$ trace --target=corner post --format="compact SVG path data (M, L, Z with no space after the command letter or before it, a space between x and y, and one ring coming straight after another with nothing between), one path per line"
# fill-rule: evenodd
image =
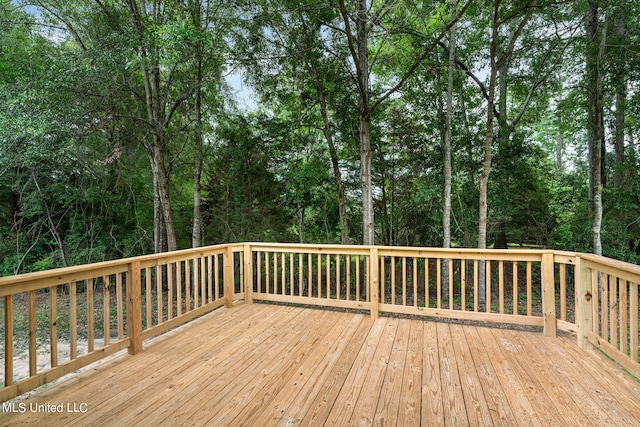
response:
M249 244L244 244L244 284L245 302L249 304L253 302L252 294L253 290L253 264L252 249Z
M378 247L370 247L370 260L369 264L370 268L369 275L369 288L371 317L375 320L379 318L379 266Z
M134 355L142 351L142 318L141 295L141 279L140 277L141 269L139 261L134 261L129 264L127 275L127 321L128 335L130 339L130 344L128 350L129 354Z
M543 314L544 326L544 335L548 337L556 337L557 324L556 319L555 294L554 260L554 254L551 252L542 254L542 263L541 267L542 273Z
M233 304L234 288L234 270L233 266L234 262L234 256L233 251L231 245L227 245L226 251L224 255L224 288L225 308L231 308Z
M589 340L589 335L593 328L593 287L591 270L587 267L585 260L579 256L576 256L575 275L575 298L577 333L577 343L579 347L585 350L590 350L594 347Z

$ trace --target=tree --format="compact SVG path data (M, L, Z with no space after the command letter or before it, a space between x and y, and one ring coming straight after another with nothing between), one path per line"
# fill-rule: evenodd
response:
M88 5L41 0L37 3L53 23L63 25L74 42L83 53L83 59L108 67L107 75L95 78L93 91L107 97L105 92L113 94L113 82L121 90L117 93L127 99L120 99L119 109L111 114L111 119L128 120L139 129L138 140L145 150L151 167L154 201L154 247L156 252L177 249L178 245L175 229L171 192L171 173L183 148L182 138L186 136L194 123L195 164L194 179L194 226L198 229L198 198L202 145L202 111L201 94L204 74L214 77L220 75L220 49L213 50L217 55L203 55L203 46L219 47L221 38L215 38L217 44L211 43L211 24L216 8L208 2L191 1L184 4L155 0L151 2L133 0L125 3L106 3L96 0ZM192 243L198 243L197 235Z
M408 67L401 70L399 79L390 87L383 90L380 95L371 100L370 73L375 64L375 57L372 64L369 59L369 40L374 36L374 30L386 30L381 24L387 15L393 16L394 3L385 2L377 9L370 8L366 0L355 0L353 10L348 9L344 0L340 0L338 6L342 19L343 31L346 36L348 48L353 66L351 73L354 85L357 89L358 99L359 130L362 201L363 245L373 245L375 241L374 230L374 217L373 196L371 178L371 161L372 157L371 138L371 121L372 113L388 98L402 88L407 81L419 67L423 60L429 56L441 40L464 13L473 0L468 0L457 13L455 9L450 15L441 14L438 9L432 25L441 28L429 42L421 49L417 53L413 61L409 61ZM384 44L384 35L377 38L379 44ZM355 22L355 33L352 28L351 22Z
M592 230L593 240L593 250L595 254L602 255L601 228L603 212L602 197L603 186L602 182L604 162L605 157L603 156L604 144L603 93L601 66L606 40L606 32L599 22L599 2L589 1L587 5L585 20L586 52L585 50L586 64L587 102L589 115L588 128L588 139L590 180L589 195L592 202L593 222Z
M443 170L444 174L443 203L443 248L451 248L451 187L452 181L451 156L452 122L453 114L454 77L455 71L455 25L450 28L449 40L448 63L446 102L446 111L443 144L444 142L444 150ZM443 259L442 270L442 283L449 283L449 259ZM443 298L449 298L449 290L448 286L444 286Z

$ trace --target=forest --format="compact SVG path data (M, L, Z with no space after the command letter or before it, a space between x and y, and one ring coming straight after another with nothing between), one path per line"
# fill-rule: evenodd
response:
M640 261L640 91L640 1L627 0L0 0L0 276L219 243L250 241L487 248L535 247L596 253L635 263Z

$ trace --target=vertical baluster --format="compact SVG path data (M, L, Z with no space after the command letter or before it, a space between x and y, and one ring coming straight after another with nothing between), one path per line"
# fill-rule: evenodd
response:
M356 273L355 271L356 277L356 284L355 282L356 288L356 301L360 301L360 265L361 259L359 254L356 258Z
M266 293L270 293L271 288L270 271L270 254L269 252L265 252L265 263L266 275L265 279Z
M407 296L407 285L406 264L406 258L404 255L402 258L402 278L401 282L402 288L402 306L406 306Z
M392 255L391 260L391 303L395 305L396 303L395 293L396 289L396 257Z
M512 291L513 293L513 314L518 316L519 312L518 307L519 307L518 282L518 264L517 260L512 262L513 278L513 287Z
M152 312L151 281L151 267L147 267L145 271L145 276L146 298L146 329L150 328L152 325Z
M110 344L110 293L109 289L110 281L110 276L104 276L103 279L103 346L105 347Z
M429 283L429 258L425 256L424 260L425 268L425 308L429 309L429 300L430 296L429 289L430 284Z
M341 256L340 254L336 254L336 299L339 300L341 299Z
M163 291L162 287L163 273L163 265L156 265L156 274L155 278L156 282L157 316L157 326L163 322Z
M474 312L478 312L479 310L479 277L478 260L474 260Z
M308 287L307 291L308 293L308 297L311 297L312 295L313 282L312 277L312 254L308 252L307 257L307 275Z
M215 298L216 300L220 299L220 254L215 254L213 259L214 263L214 268L213 266L214 274ZM265 263L265 267L267 265L266 261Z
M51 366L52 368L58 366L58 349L57 342L58 338L57 329L57 286L52 286L49 291L50 297L50 347L51 355L50 353ZM10 322L5 321L5 325Z
M382 256L384 257L381 257L380 272L380 281L381 297L381 301L382 303L386 303L386 282L385 271L386 257Z
M282 295L287 295L286 276L286 267L285 254L283 251L281 254L281 275L282 291Z
M527 261L526 271L527 279L527 316L532 316L532 265L531 261Z
M370 274L372 270L371 269L371 260L370 256L364 256L364 261L365 263L363 275L363 288L366 294L366 300L367 302L371 301L371 298L370 287L366 285L370 282ZM376 296L378 294L377 290L376 292Z
M5 325L4 348L5 351L4 382L5 387L13 384L13 340L14 333L13 332L13 295L8 295L4 297L4 319Z
M599 336L604 336L604 329L601 324L600 311L600 304L601 296L598 289L597 285L598 281L598 273L593 269L589 271L591 271L591 279L593 299L593 307L592 318L594 323L594 327L593 329L595 333L601 335Z
M290 289L289 290L289 295L294 295L294 291L295 287L294 282L294 254L290 252L289 261L289 285Z
M326 285L327 299L329 299L331 295L330 289L331 279L331 273L330 269L331 263L331 258L330 254L326 254Z
M505 298L504 283L504 264L503 260L499 260L499 304L500 314L504 314L504 302Z
M602 274L602 284L601 307L602 319L601 323L602 327L602 336L605 340L609 341L609 320L608 316L609 310L609 305L608 282L608 275Z
M346 259L346 299L350 301L351 293L351 270L352 256L347 254Z
M174 289L174 274L173 269L174 263L168 263L167 266L167 281L168 285L167 308L167 319L169 320L173 318L174 292L173 287Z
M185 295L185 312L189 312L192 308L191 287L191 267L190 260L186 259L184 267L185 274L184 272L185 279L184 283Z
M321 253L317 253L316 260L317 258L317 270L316 274L317 278L317 298L322 298L322 288L321 271L322 255Z
M441 263L441 259L439 256L436 260L436 283L437 301L436 305L437 309L441 309L442 287L441 278L442 280Z
M214 275L215 277L213 266L215 255L206 256L207 264L207 287L208 293L207 300L208 304L214 300L214 293L213 289Z
M618 330L617 326L619 309L618 302L618 298L617 294L618 288L617 284L618 280L615 276L607 275L608 276L609 290L609 295L610 301L609 305L610 313L609 317L610 323L610 342L616 347L618 347Z
M192 262L193 266L192 275L193 297L194 301L194 309L201 306L201 297L199 294L199 276L200 266L198 258L193 258ZM233 269L234 263L233 254L229 261L231 265Z
M183 312L183 297L182 290L183 286L182 273L182 260L175 263L176 269L176 282L177 316L181 316Z
M620 323L620 341L621 345L620 349L625 355L628 354L628 328L630 325L628 323L628 308L627 291L628 281L619 278L619 297L620 305L619 303ZM637 326L637 324L631 326Z
M485 296L486 306L486 312L489 313L491 312L491 286L492 282L491 277L491 260L485 260L486 272L485 280L486 284L486 292Z
M36 334L36 321L37 317L36 304L36 291L33 290L28 293L29 300L28 319L29 326L28 327L29 353L29 375L33 376L37 374L37 357Z
M461 309L462 311L466 311L466 263L467 263L466 259L462 259L460 260L461 266Z
M454 294L454 290L453 286L454 282L453 271L453 259L448 259L447 265L448 273L448 279L449 301L449 309L453 311Z
M89 278L86 282L87 312L88 338L88 352L93 352L94 350L94 299L93 295L94 291L93 287L94 285L94 280Z
M122 302L123 300L122 277L122 273L116 273L115 277L116 283L116 297L117 299L116 303L117 315L116 313L117 321L117 325L118 339L120 340L124 338L123 306Z
M298 296L302 297L303 295L303 256L302 252L297 254L298 258Z
M566 321L567 317L566 316L566 284L566 266L562 262L559 266L560 284L560 316L561 320Z
M638 358L638 343L638 335L640 331L636 331L636 325L640 324L638 323L638 313L639 309L638 304L638 289L640 285L635 283L629 283L630 289L629 295L630 307L630 324L632 328L630 338L630 356L632 360L640 362Z
M257 287L258 293L262 293L263 292L262 285L262 256L263 252L259 251L256 252L257 258L256 262L257 276ZM215 268L215 257L214 259L214 270ZM215 298L217 299L217 294Z
M271 280L272 280L272 285L273 293L277 295L278 284L278 280L277 261L278 253L274 252L272 253L273 259L272 265L273 269L273 272Z
M206 266L206 256L202 256L197 260L200 265L200 281L201 301L201 305L205 305L208 301L207 300L207 294L206 271L207 273ZM244 265L242 265L242 271L244 274ZM243 254L241 252L241 258L243 258ZM244 284L241 280L241 286Z
M70 359L72 360L77 358L77 285L75 281L70 282L70 337L71 341L70 346Z
M418 282L417 273L417 258L413 256L412 261L412 265L413 281L412 279L413 287L413 306L416 307L418 306L418 291L417 286Z

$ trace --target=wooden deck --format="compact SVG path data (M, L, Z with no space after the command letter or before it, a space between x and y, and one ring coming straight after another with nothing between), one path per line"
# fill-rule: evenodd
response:
M230 309L221 309L151 341L139 355L121 354L73 377L32 394L28 400L14 401L13 410L25 409L25 413L10 413L7 405L0 414L0 425L156 425L262 426L299 424L307 426L378 425L416 426L439 425L532 425L549 426L572 425L640 425L640 384L599 353L580 350L568 334L549 339L539 333L386 317L373 321L368 315L262 304L242 304ZM49 412L60 404L64 412Z

